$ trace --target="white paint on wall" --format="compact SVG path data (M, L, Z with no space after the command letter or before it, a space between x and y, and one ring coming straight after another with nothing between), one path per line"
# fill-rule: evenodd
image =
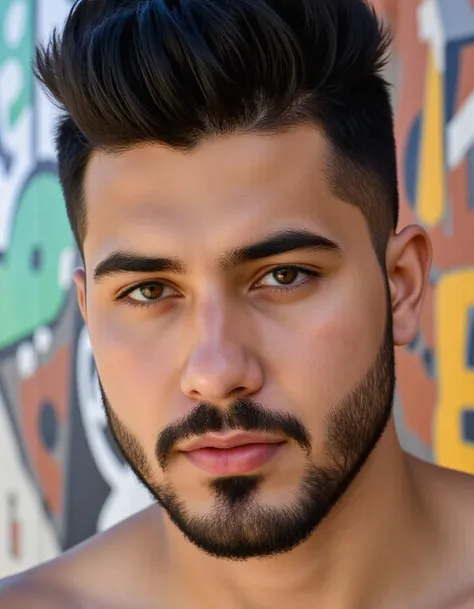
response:
M11 424L6 412L6 407L0 394L0 461L1 465L0 486L0 578L6 577L30 568L42 561L56 556L59 552L59 547L52 527L45 514L36 490L22 463ZM18 559L10 555L10 543L11 511L9 505L9 498L12 494L16 499L16 508L15 512L19 525L19 547L20 551Z

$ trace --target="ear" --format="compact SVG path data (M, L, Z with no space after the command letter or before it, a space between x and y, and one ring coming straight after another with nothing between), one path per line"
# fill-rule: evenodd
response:
M432 246L428 235L424 229L416 225L410 225L399 233L391 236L387 248L386 265L390 292L393 322L393 333L395 345L402 346L409 344L415 337L418 331L419 321L425 294L428 283L432 259Z
M76 285L77 295L79 308L85 323L87 324L87 317L86 294L86 278L85 271L79 268L74 271L73 276L74 281Z

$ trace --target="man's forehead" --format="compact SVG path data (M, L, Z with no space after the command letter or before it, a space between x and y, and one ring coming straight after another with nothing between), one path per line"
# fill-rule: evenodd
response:
M120 152L109 152L97 151L93 153L86 172L85 187L87 200L94 200L95 196L125 194L131 189L138 192L146 190L147 185L154 189L159 182L160 191L168 191L179 186L224 187L227 181L248 184L268 180L283 179L287 176L323 173L326 148L325 139L314 126L304 125L289 128L276 134L256 133L240 133L209 137L190 150L172 149L160 144L140 144Z
M141 145L120 154L95 153L86 174L85 197L88 219L88 233L85 244L94 241L95 258L116 249L153 252L159 242L168 253L199 247L219 256L230 247L239 247L277 231L299 228L312 231L343 245L344 235L338 234L341 223L347 223L347 230L354 230L352 215L360 215L360 210L337 199L330 191L324 176L325 143L321 135L314 127L302 126L275 135L243 134L217 137L188 152L167 149L162 146Z

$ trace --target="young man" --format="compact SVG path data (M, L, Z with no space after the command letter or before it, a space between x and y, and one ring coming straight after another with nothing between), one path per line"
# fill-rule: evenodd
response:
M52 562L4 583L1 608L200 609L208 608L449 609L474 606L474 526L474 482L465 475L436 468L401 452L393 422L394 345L404 346L415 337L432 257L427 233L415 225L397 231L398 200L393 125L388 88L381 75L389 39L365 0L78 0L62 32L36 55L36 74L64 110L57 136L59 170L69 216L85 265L75 273L79 305L89 330L109 424L130 466L156 499L156 505Z

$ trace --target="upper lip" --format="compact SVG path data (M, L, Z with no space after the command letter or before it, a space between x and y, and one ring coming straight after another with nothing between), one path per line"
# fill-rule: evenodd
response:
M180 448L181 451L188 452L200 449L207 448L229 449L250 444L268 444L281 443L285 441L283 438L266 434L244 433L237 433L231 435L211 434L192 440L183 444Z

